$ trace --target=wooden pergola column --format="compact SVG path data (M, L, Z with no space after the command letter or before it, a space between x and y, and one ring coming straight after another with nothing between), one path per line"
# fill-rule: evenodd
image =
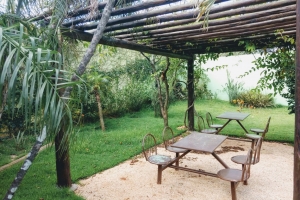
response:
M188 130L194 130L194 61L195 59L193 55L192 58L187 60L188 61L187 72L187 80L188 98Z
M300 104L299 106L300 100L300 0L297 0L296 11L296 64L295 91L295 126L294 147L294 180L293 199L295 200L299 200L300 198L300 158L299 160L300 154Z

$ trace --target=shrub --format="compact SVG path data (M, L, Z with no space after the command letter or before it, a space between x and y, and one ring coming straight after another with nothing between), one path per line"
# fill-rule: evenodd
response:
M227 83L223 87L223 91L225 91L228 95L230 104L234 102L232 101L238 99L239 94L240 94L244 91L243 87L244 83L239 82L235 82L235 80L230 77L230 72L227 70L226 69L227 75Z
M214 95L212 94L211 89L210 91L207 87L207 84L205 83L201 84L201 85L199 84L195 86L195 90L194 93L195 97L202 99L213 99Z
M254 108L257 107L270 107L274 106L274 99L272 94L263 94L260 92L256 90L251 90L243 92L242 92L238 94L238 100L243 102L243 106L246 107Z

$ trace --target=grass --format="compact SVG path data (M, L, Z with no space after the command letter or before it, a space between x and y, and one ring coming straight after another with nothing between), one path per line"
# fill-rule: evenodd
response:
M15 138L11 138L1 139L0 142L0 166L4 165L12 161L11 157L12 158L17 159L25 155L31 150L32 146L32 145L35 141L35 140L34 136L23 136L25 137L21 140L23 141L19 141Z
M75 183L81 179L117 165L122 162L133 157L142 152L141 143L143 136L147 133L152 133L161 144L162 140L161 134L163 129L163 120L160 118L155 118L153 110L145 109L136 113L130 113L123 117L119 118L111 118L105 120L107 129L106 133L94 128L99 127L98 123L84 125L78 132L74 134L71 151L71 171L72 181ZM39 154L23 180L13 199L83 199L67 189L61 189L56 187L56 178L54 148L51 147L39 153ZM241 112L247 112L251 114L247 119L242 122L246 129L257 127L262 129L266 125L268 117L272 117L269 130L266 136L266 140L289 143L293 143L294 137L294 115L289 115L286 107L281 106L276 108L258 109L250 109L246 108ZM213 117L226 111L236 111L237 107L229 104L228 102L216 100L200 100L195 103L196 111L204 117L207 111L211 112ZM169 125L177 135L181 134L183 131L175 129L177 127L182 126L184 115L187 105L186 101L173 103L169 109ZM6 192L22 164L20 163L0 172L1 187L0 188L0 197L4 196ZM233 120L222 130L222 134L239 137L243 137L243 131L239 125ZM225 123L225 120L215 119L215 123Z

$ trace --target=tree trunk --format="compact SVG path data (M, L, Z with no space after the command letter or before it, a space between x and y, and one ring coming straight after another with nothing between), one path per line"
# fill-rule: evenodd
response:
M70 170L69 148L69 144L68 139L65 139L64 136L64 129L61 129L55 138L56 162L57 183L57 185L60 187L71 187L72 185Z
M168 126L168 113L169 97L169 86L167 77L167 73L169 69L170 64L169 59L169 57L166 57L167 62L166 67L166 68L163 72L161 76L162 83L163 81L165 85L166 94L165 92L165 98L164 103L162 100L161 103L161 109L164 120L164 125L165 127ZM161 100L162 99L162 95L160 91Z
M69 145L67 139L64 139L64 129L61 129L55 138L56 160L57 182L58 187L69 187L72 185L70 171ZM107 23L111 13L115 0L108 0L108 1L103 11L102 17L97 27L97 29L93 36L92 40L90 44L77 69L77 73L73 75L71 80L74 81L78 80L78 76L82 75L86 69L86 67L94 53L97 45L102 36ZM62 96L65 97L69 97L73 87L67 87Z
M194 130L194 109L195 111L194 104L194 59L189 59L188 62L187 82L188 94L188 129L190 130Z
M111 14L112 8L114 4L115 0L108 0L108 1L103 11L101 19L94 34L89 46L84 55L77 69L75 74L73 75L71 80L76 81L80 78L77 77L80 76L85 72L87 64L91 61L90 60L94 54L97 46L99 42L103 35L104 30L109 19ZM72 90L72 87L68 87L65 91L63 96L65 97L69 97Z
M143 53L141 54L148 60L152 67L152 73L155 74L155 80L157 85L158 95L158 99L160 107L160 111L164 121L164 126L168 126L168 113L167 108L168 110L169 92L169 87L167 77L167 72L170 66L169 57L167 57L167 63L166 68L162 73L158 74L155 66L155 62L154 59L152 60ZM163 83L164 81L166 91L165 98L164 100L163 98L161 84L160 77Z
M7 98L7 94L8 86L7 82L5 82L4 85L2 92L2 104L0 106L1 106L0 109L0 120L1 122L3 111L4 113L4 109L6 105Z
M46 127L44 127L40 136L38 137L36 142L32 148L28 156L18 173L16 177L12 183L4 198L4 200L8 200L13 198L13 196L18 188L18 187L26 174L33 161L37 155L41 147L43 142L46 137Z
M98 89L96 90L94 90L97 103L98 107L98 112L99 116L100 124L102 131L105 131L105 127L103 117L102 107L99 93Z

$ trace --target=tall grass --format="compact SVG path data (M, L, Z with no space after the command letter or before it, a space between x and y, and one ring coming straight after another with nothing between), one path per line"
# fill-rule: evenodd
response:
M74 139L71 150L71 169L72 181L76 183L81 179L88 177L94 174L117 165L122 162L133 157L142 152L141 143L143 136L147 133L152 133L161 144L162 140L163 120L160 118L155 118L153 110L146 109L135 113L129 113L120 118L111 118L105 120L107 131L103 132L99 129L95 129L99 123L84 125L78 132L74 134ZM54 148L50 147L39 154L32 165L15 195L14 199L82 199L67 189L60 189L56 187L56 178ZM257 127L262 129L266 125L268 117L272 117L269 130L266 136L266 140L282 142L292 143L294 138L294 115L289 115L286 107L276 107L278 108L251 109L245 108L241 112L247 112L251 115L242 122L246 129ZM225 120L217 119L214 117L226 111L235 111L239 108L224 101L214 100L200 100L195 102L195 106L198 113L204 117L207 110L212 114L216 123L225 123ZM187 101L180 101L172 104L169 108L169 124L177 136L184 131L175 128L183 125L184 115L187 105ZM0 172L1 187L0 188L0 197L4 196L14 178L22 163L19 163L4 171ZM243 137L243 129L233 120L222 130L221 134L239 137Z

